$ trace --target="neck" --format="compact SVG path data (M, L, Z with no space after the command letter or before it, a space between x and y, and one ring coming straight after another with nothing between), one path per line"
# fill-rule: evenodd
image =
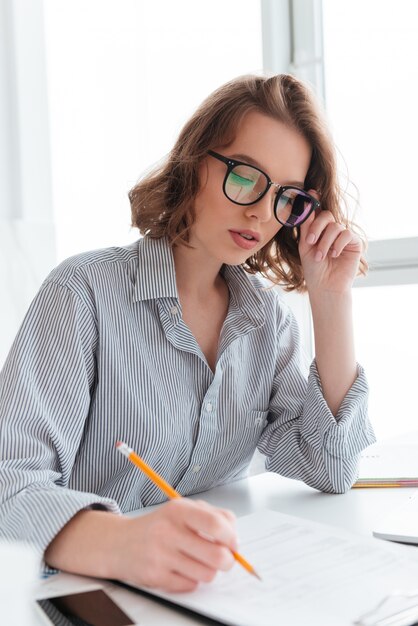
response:
M179 245L173 247L173 252L176 274L177 287L179 294L183 294L205 300L210 292L217 289L223 280L219 272L222 266L220 262L210 258L197 248L189 248L183 245Z

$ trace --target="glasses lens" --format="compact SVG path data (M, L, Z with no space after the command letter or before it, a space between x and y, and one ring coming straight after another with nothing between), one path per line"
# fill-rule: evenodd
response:
M266 177L263 173L252 167L247 165L237 165L230 171L225 184L225 193L229 199L240 204L251 204L260 198L268 187L268 181Z
M289 188L282 192L276 201L275 212L276 219L283 224L287 226L296 226L302 223L310 213L313 208L313 202L309 195L296 188Z

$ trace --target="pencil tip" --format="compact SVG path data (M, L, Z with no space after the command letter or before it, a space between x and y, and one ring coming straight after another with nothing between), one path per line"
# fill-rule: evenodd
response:
M255 577L262 582L262 579L260 575L253 569L252 572Z

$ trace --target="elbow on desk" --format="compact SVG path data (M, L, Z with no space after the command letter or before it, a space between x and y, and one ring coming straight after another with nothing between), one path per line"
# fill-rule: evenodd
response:
M321 491L334 494L343 494L349 492L358 478L361 450L357 447L351 450L346 446L338 448L326 446L322 453L322 461L323 473L322 475L323 483L320 487ZM363 450L364 444L361 448Z
M324 485L323 483L319 485L316 483L308 481L305 481L308 485L321 492L326 493L332 495L342 495L349 492L351 489L353 484L352 482L348 483L341 484L335 485L328 482Z
M305 480L304 482L309 486L323 493L334 495L341 495L346 493L350 491L353 483L333 484L327 480L318 484L318 481Z
M353 480L352 482L335 485L331 484L324 488L320 488L320 491L334 495L341 495L346 493L350 491L354 482Z
M356 461L354 468L349 468L343 467L338 475L335 475L330 478L329 489L327 492L335 495L344 494L350 491L353 485L357 479L358 473L358 465Z
M324 448L315 450L311 447L307 446L304 455L299 457L290 469L283 464L279 464L276 458L267 459L265 467L266 471L274 472L285 477L298 480L319 491L331 494L344 494L350 491L358 476L358 469L360 453L342 454L340 455L334 451L330 452Z
M310 487L320 492L335 495L339 495L344 494L350 491L355 481L356 481L357 473L348 475L331 476L328 474L324 474L320 475L316 473L308 476L287 476L289 477L303 482Z
M325 473L320 476L314 475L311 480L304 480L307 484L322 492L337 495L345 494L350 491L358 476L358 462L357 458L349 462L334 458L333 460L332 467L325 466Z

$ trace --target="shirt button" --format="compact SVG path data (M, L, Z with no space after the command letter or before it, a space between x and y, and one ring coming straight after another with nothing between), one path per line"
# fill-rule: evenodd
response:
M197 473L201 470L201 466L199 465L195 465L192 470L194 472L192 473Z
M255 420L256 425L260 425L262 423L263 419L263 418L260 417Z
M172 308L171 306L170 313L173 315L177 315L178 313L178 308L177 306L173 306Z
M213 407L212 403L208 402L206 405L206 410L209 412L211 412L213 408Z

